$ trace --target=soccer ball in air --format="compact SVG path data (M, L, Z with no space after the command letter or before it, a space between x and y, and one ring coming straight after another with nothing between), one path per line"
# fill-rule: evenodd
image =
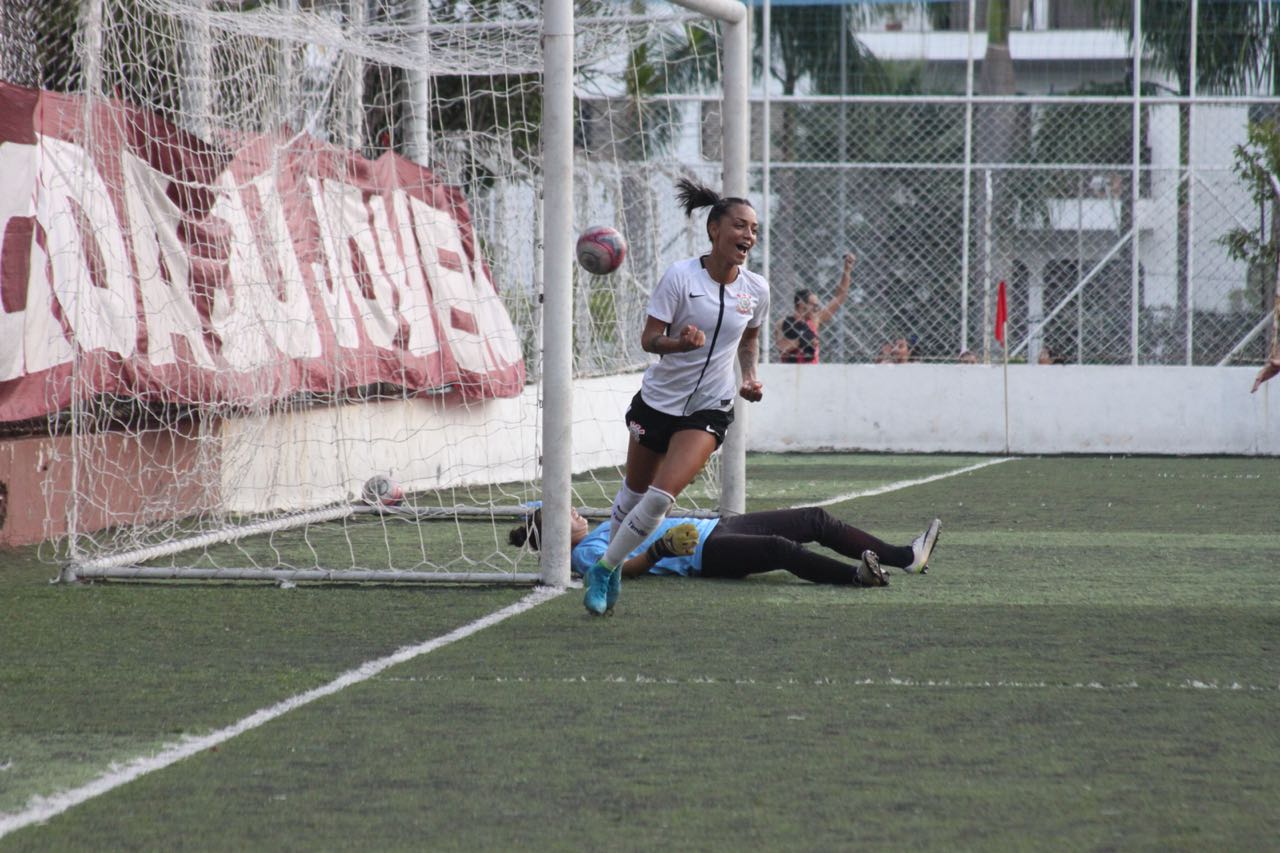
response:
M579 236L576 246L576 256L579 263L585 270L596 275L607 275L617 270L626 256L627 244L622 234L612 227L599 225L588 228Z
M377 475L368 479L363 486L362 495L365 502L374 506L391 507L399 505L404 500L404 492L400 485L387 476Z

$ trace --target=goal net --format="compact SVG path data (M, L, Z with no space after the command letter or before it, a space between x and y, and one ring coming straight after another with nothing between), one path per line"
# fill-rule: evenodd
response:
M36 68L37 87L0 83L5 114L21 118L3 132L5 333L0 342L7 390L0 421L52 436L45 488L49 536L67 578L164 577L288 580L534 580L542 576L537 553L509 546L506 536L541 496L545 396L541 360L546 336L572 334L572 504L604 512L619 484L626 437L620 418L648 359L638 344L648 294L666 264L704 249L702 222L685 220L674 199L674 180L685 174L721 186L721 34L717 21L674 5L577 2L573 78L573 227L612 224L630 241L626 263L611 277L572 272L572 329L543 327L543 22L539 2L430 3L426 0L87 0L65 17L63 79ZM685 509L714 511L720 489L712 471L681 496ZM11 278L22 285L21 310L13 310Z

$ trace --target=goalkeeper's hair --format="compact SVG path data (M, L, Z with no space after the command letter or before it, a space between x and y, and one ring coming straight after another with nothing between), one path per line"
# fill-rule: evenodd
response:
M540 507L529 515L526 520L509 531L508 536L508 543L516 547L523 547L527 545L531 550L538 551L540 546L542 519L542 511Z
M704 207L710 207L706 223L708 227L713 222L720 220L733 206L742 205L755 209L753 204L746 198L738 197L723 197L714 190L695 180L687 177L677 179L677 199L685 211L687 217L691 217L694 210Z

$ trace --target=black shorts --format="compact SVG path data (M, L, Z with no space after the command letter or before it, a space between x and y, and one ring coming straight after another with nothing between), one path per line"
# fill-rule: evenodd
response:
M639 392L633 398L625 416L628 429L641 446L659 453L666 453L672 436L678 431L693 430L710 433L715 437L717 450L723 442L729 426L734 420L733 411L701 410L682 416L669 415L652 408L645 402Z

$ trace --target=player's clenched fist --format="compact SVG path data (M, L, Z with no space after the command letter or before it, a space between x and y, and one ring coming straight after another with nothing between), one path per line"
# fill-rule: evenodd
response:
M745 399L751 402L757 402L761 400L763 396L763 383L758 380L745 380L742 384L739 390L739 394Z
M680 351L687 352L700 348L706 344L706 336L703 331L692 325L687 325L682 330L679 337Z

